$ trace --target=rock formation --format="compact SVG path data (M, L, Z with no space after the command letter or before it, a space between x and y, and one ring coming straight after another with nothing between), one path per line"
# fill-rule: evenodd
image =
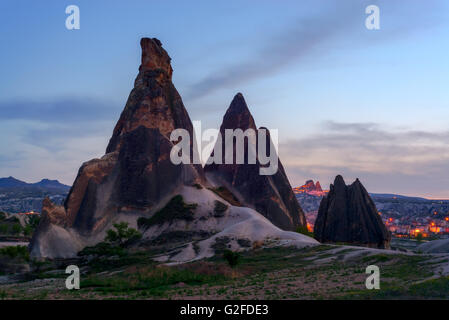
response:
M305 184L299 187L297 187L293 188L293 192L296 194L307 194L321 197L328 193L326 192L328 191L323 191L321 187L319 180L318 182L317 180L316 185L313 180L307 180Z
M106 232L114 223L123 221L142 232L142 239L136 245L144 247L163 245L163 251L168 252L175 247L183 248L180 254L169 253L167 259L182 261L211 256L222 243L221 237L225 237L229 247L237 249L254 241L260 241L268 237L282 239L296 245L316 245L317 241L301 234L283 231L272 224L291 230L298 225L305 225L304 215L294 196L280 161L278 172L272 176L259 176L259 165L231 166L232 188L240 198L241 204L229 190L214 189L206 179L201 165L191 164L173 164L169 156L176 142L169 141L172 130L185 128L190 134L190 163L194 163L197 151L193 143L193 126L180 97L171 80L172 70L169 57L157 39L143 38L141 42L142 58L138 75L125 107L116 125L105 154L101 159L93 159L83 164L63 206L54 205L49 199L44 200L42 220L30 244L31 257L72 257L85 247L95 245L105 239ZM239 128L255 128L254 122L240 93L229 109L222 127ZM222 171L228 172L229 167L218 167L216 173L219 178ZM256 209L241 207L245 203ZM249 239L239 239L244 236Z
M53 204L47 196L43 201L43 204L39 226L33 235L30 246L32 256L37 257L52 257L67 258L72 257L80 250L81 246L78 239L71 234L67 229L67 222L65 209L64 207Z
M257 156L255 165L248 163L248 140L245 139L245 164L225 164L225 129L240 129L244 131L248 129L252 129L257 132L256 124L249 110L242 94L238 93L234 98L224 117L220 128L222 152L222 163L218 164L214 163L205 165L204 169L207 178L215 184L226 187L245 205L253 208L267 218L275 225L285 230L294 230L299 226L305 226L306 222L304 214L293 192L290 184L280 160L278 160L278 171L273 175L261 175L259 171L261 165ZM267 150L270 150L270 144L267 140ZM233 145L235 159L236 142ZM257 133L256 134L256 143L258 146L257 139Z
M100 235L119 214L146 213L161 202L167 199L175 189L184 184L190 185L203 182L204 176L201 165L173 164L170 159L170 152L173 144L170 140L170 133L176 128L186 129L193 137L193 126L179 94L172 83L172 69L170 63L170 58L157 39L142 38L141 42L142 58L138 75L125 107L114 130L105 154L101 159L94 159L83 164L68 195L63 208L58 208L57 226L62 226L73 231L73 234L91 238L96 234ZM38 235L31 243L31 254L37 256L41 255L41 239L46 233L39 230ZM48 221L54 222L52 210L46 214ZM197 152L191 143L191 156L193 161L193 153ZM50 206L48 200L44 205L44 210Z
M381 219L374 203L366 190L358 179L352 184L347 187L341 175L336 177L333 185L331 184L329 194L322 199L314 228L314 235L317 240L324 243L329 242L340 242L384 249L389 248L391 236Z

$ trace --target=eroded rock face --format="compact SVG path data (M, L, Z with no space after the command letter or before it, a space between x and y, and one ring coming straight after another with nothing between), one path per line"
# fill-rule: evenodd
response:
M340 175L335 178L334 184L331 184L329 194L322 199L314 228L314 234L316 239L321 242L339 242L350 243L369 247L385 249L389 248L391 236L381 219L374 203L366 190L358 179L352 184L347 186Z
M81 245L66 228L68 225L67 215L63 206L53 204L48 197L44 199L40 223L38 229L36 230L30 243L30 254L34 257L40 257L55 256L63 258L73 257L81 248Z
M179 235L184 242L187 233L195 237L225 231L227 236L234 232L239 238L249 229L256 241L273 236L310 244L316 244L315 240L296 233L282 232L270 223L290 231L306 224L304 215L293 193L280 161L277 172L270 176L260 175L261 162L251 165L222 165L208 167L210 174L229 190L213 193L200 165L186 164L174 165L170 159L170 153L175 143L169 140L173 129L186 129L190 134L191 140L190 147L191 163L198 158L193 143L193 126L181 99L171 80L172 70L169 57L158 40L145 38L141 40L142 60L138 75L125 107L115 127L104 157L85 162L79 170L77 177L63 206L55 206L47 199L44 203L43 218L30 244L31 255L35 257L73 257L84 247L94 245L104 240L106 231L116 222L128 222L132 228L138 228L138 218L151 218L178 193L191 197L185 200L198 205L193 218L186 221L180 220L143 230L143 241L174 241L174 235ZM224 118L222 128L257 129L241 93L235 97ZM232 205L223 198L223 194L235 201L229 189L239 197L238 208L230 208L218 214L210 213L217 208L212 204L221 197L227 208ZM189 248L199 257L211 254L209 241L197 254L191 243ZM255 219L241 220L249 215ZM242 208L241 203L253 208ZM185 256L177 261L186 261ZM267 148L271 147L268 139ZM263 218L254 209L261 213Z
M235 164L235 154L236 144L233 145L234 151L234 160L233 164L225 164L225 129L240 129L244 131L251 128L257 132L257 128L254 120L247 106L242 94L238 93L234 98L224 117L220 130L222 141L222 164L213 163L205 166L206 177L218 185L223 185L234 193L241 203L254 209L262 214L275 225L285 230L294 230L299 226L305 226L306 222L304 214L294 195L292 189L280 160L278 162L278 171L273 175L261 175L259 170L261 166L258 158L256 158L256 164L249 164L247 160L248 156L247 140L245 139L245 164ZM267 140L266 147L270 151L270 144Z
M174 144L170 139L171 132L175 129L186 129L193 138L193 125L179 95L171 80L173 71L170 62L170 58L157 39L143 38L141 42L142 52L142 60L138 75L125 107L116 125L105 154L101 159L94 159L83 164L71 189L64 206L52 209L49 203L44 204L44 210L52 210L38 229L37 235L30 244L35 255L59 256L59 249L52 254L51 247L41 251L38 247L43 245L40 239L45 237L54 226L86 238L92 237L104 231L118 214L143 214L152 210L154 206L168 197L174 190L182 185L190 185L204 182L204 175L201 165L191 165L187 164L173 165L170 159L170 152ZM197 151L191 142L191 150L192 164L194 155Z

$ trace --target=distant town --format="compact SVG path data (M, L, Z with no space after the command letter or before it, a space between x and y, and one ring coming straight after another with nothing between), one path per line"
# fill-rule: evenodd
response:
M386 194L371 194L380 215L387 228L392 234L393 237L400 238L449 238L449 200L432 200L420 198ZM292 188L305 213L309 229L312 233L321 200L330 190L323 190L319 181L308 180L303 186Z
M421 198L389 194L370 194L387 228L391 232L393 237L402 238L449 238L449 200L432 200ZM20 216L39 215L41 210L44 196L48 196L54 203L63 203L70 188L55 181L44 179L41 183L31 184L10 177L0 179L0 211L16 214ZM329 191L322 188L319 181L308 180L304 185L292 188L306 216L308 230L312 233L321 200Z

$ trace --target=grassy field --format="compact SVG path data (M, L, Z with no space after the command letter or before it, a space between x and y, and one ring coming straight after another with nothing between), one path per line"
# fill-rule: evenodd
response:
M35 265L29 273L17 283L0 285L0 299L434 299L442 299L449 298L449 278L438 275L435 268L449 261L443 257L436 258L420 254L415 255L395 254L353 254L361 251L355 248L321 245L315 247L300 249L285 247L268 248L249 251L242 254L239 264L232 269L221 255L205 260L174 266L161 265L152 260L149 251L119 252L111 252L78 260L43 262ZM66 290L64 267L70 264L77 264L81 271L81 290ZM379 266L381 273L381 290L369 290L365 288L366 267L372 264Z

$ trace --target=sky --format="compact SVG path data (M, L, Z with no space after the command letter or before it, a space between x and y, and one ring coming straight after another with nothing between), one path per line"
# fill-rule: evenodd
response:
M218 128L226 110L237 91L243 93L257 125L279 130L279 154L292 186L302 185L307 179L319 180L326 189L337 174L342 174L348 184L358 177L370 192L388 193L449 199L449 3L445 1L393 0L388 1L336 0L306 1L270 0L206 1L74 1L29 1L0 1L0 137L0 177L12 176L31 183L47 177L71 185L82 162L103 156L115 124L133 86L140 62L140 37L157 37L172 58L173 80L193 121L202 121L202 128ZM365 26L367 5L377 5L380 10L380 30L368 30ZM67 5L77 5L80 10L80 30L68 30L65 25Z

